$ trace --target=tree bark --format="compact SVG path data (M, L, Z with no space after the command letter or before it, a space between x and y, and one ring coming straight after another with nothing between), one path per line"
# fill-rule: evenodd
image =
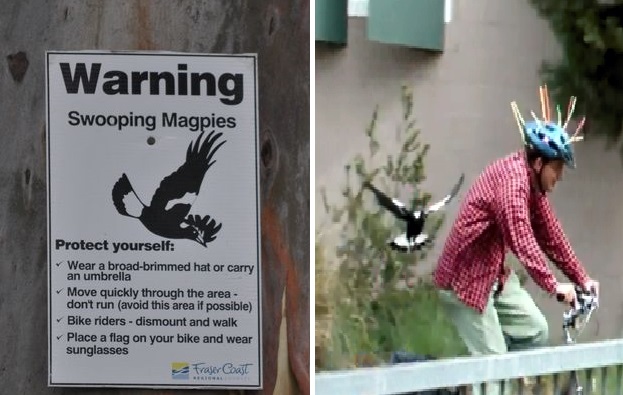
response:
M0 17L0 47L4 52L4 67L0 74L0 286L0 392L8 394L197 394L193 391L119 389L47 388L47 273L45 103L45 51L89 49L122 50L162 50L207 53L258 53L259 114L261 147L263 324L264 390L244 393L273 394L279 379L295 382L290 393L309 394L309 97L309 0L269 0L257 1L223 0L188 1L160 0L97 1L87 0L4 0ZM283 319L286 323L288 359L279 363L280 333ZM237 393L241 391L211 391L210 393ZM285 298L285 314L282 318L282 303ZM289 386L280 382L281 391Z

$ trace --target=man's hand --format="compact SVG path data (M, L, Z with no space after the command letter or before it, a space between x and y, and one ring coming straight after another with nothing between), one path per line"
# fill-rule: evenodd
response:
M590 280L583 284L583 287L586 292L587 291L591 292L598 297L599 295L599 282L594 280Z
M559 301L569 304L573 304L577 301L577 297L574 284L570 283L558 283L556 287L556 296L563 299Z

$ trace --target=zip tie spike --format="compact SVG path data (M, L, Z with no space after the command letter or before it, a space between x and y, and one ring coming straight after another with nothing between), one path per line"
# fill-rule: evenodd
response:
M579 132L583 127L586 119L584 116L578 125L575 132L572 137L573 138L577 136Z
M547 85L544 85L543 88L545 104L545 114L544 119L547 123L551 122L551 109L550 105L549 96Z
M525 126L525 123L523 119L517 106L516 102L512 101L514 102L511 102L511 107L515 118L517 123L518 129L523 143L525 146L526 141L525 140L525 134L524 130Z
M540 127L542 127L541 119L540 121L536 116L532 110L531 113L531 114L535 121L538 125Z
M577 98L575 96L571 96L570 99L568 107L567 116L566 120L563 126L563 129L567 130L566 129L570 120L571 120L575 107Z
M515 101L511 102L511 107L514 113L518 118L518 119L521 123L522 126L525 126L525 122L517 105Z
M547 115L546 112L544 95L544 91L542 86L540 86L539 89L539 95L541 107L541 111L542 113L543 119L546 119ZM533 116L534 118L534 113Z

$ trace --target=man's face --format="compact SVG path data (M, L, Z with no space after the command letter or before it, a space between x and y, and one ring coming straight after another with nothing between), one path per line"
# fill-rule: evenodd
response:
M537 158L533 164L533 168L538 175L540 170L540 179L539 181L543 190L548 193L552 192L557 182L561 180L563 175L564 165L564 161L559 159L555 160L551 160L544 164L541 158Z

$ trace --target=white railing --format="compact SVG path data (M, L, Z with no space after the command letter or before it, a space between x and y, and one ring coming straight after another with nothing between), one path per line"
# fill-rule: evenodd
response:
M383 395L407 393L444 388L529 377L539 377L573 371L588 371L588 389L596 384L592 377L592 370L600 368L601 383L598 388L589 391L585 390L585 394L593 393L602 395L623 394L621 379L623 371L623 339L598 342L560 346L496 355L472 357L463 357L424 362L406 363L383 367L361 368L352 370L315 373L315 395ZM616 366L616 372L610 380L606 380L607 368Z

